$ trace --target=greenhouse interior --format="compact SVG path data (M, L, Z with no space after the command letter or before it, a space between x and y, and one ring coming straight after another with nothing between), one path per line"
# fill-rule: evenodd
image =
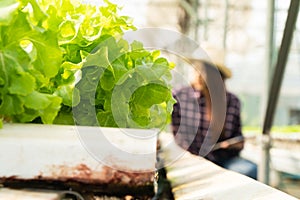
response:
M299 0L222 0L216 1L206 0L0 0L0 200L186 200L276 199L281 200L300 199L300 31Z

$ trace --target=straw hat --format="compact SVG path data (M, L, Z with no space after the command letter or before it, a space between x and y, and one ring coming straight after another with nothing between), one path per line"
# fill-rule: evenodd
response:
M230 69L223 64L217 63L213 63L209 61L201 59L193 58L188 58L188 61L193 64L197 67L200 64L204 64L205 66L212 67L216 67L220 73L223 79L228 79L232 77L232 73Z
M214 65L215 65L221 74L221 75L224 79L228 79L232 77L232 73L231 70L224 65L219 63L215 63Z

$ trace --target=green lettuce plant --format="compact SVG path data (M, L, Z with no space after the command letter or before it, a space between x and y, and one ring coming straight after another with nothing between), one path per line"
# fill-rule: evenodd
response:
M4 121L18 122L22 123L31 122L50 124L64 124L95 125L115 127L136 127L143 128L164 127L171 112L174 101L169 83L173 65L160 55L160 51L150 51L144 48L140 42L136 41L130 44L121 37L125 30L135 30L130 17L118 15L118 6L107 1L103 6L91 5L69 0L1 0L0 6L0 124Z

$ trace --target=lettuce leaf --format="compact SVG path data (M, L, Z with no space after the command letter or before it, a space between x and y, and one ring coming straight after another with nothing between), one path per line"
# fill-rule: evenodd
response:
M125 30L135 30L130 17L118 15L119 6L106 0L104 6L98 6L80 3L74 0L4 0L0 2L0 122L7 119L17 122L32 122L87 125L94 126L131 127L145 128L164 127L171 112L174 101L172 97L170 83L172 66L166 59L159 56L160 52L156 50L152 52L145 49L142 43L135 41L130 44L121 37Z

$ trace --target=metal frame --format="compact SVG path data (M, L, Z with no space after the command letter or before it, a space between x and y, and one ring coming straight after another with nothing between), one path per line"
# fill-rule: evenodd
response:
M268 97L267 107L264 121L262 134L263 134L262 146L263 150L262 166L264 174L262 178L262 181L267 184L269 183L269 166L271 141L270 136L270 131L272 126L278 99L283 77L286 65L295 27L299 10L299 6L300 0L291 0L289 8L281 45L279 50L272 81L271 82L270 89Z

